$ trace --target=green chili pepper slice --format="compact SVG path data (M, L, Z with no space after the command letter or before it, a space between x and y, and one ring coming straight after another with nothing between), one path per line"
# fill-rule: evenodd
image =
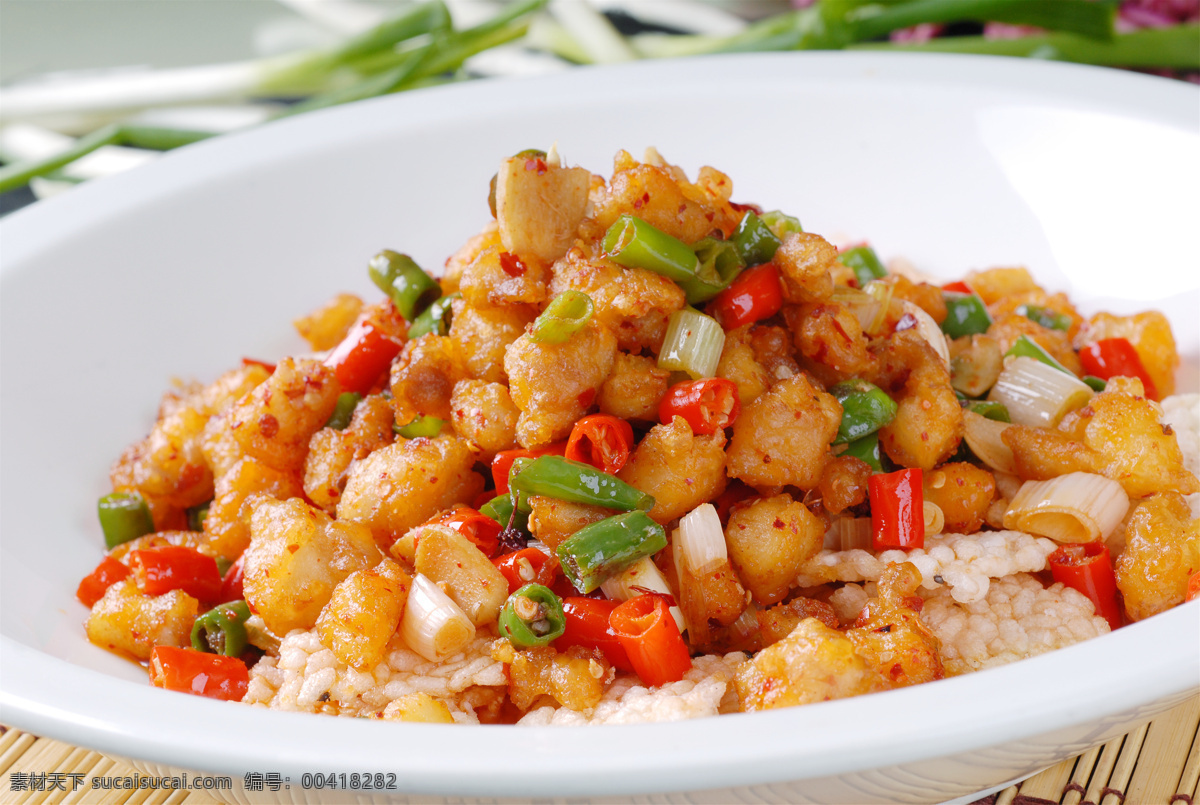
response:
M440 296L441 290L437 282L431 277L409 256L385 249L371 259L368 266L369 276L376 286L391 298L397 309L406 320L411 321L418 311Z
M397 427L393 423L393 429L396 434L407 439L423 437L432 438L438 436L445 424L444 420L431 416L418 416L405 425Z
M243 600L218 605L195 620L191 633L192 647L199 651L233 657L239 656L245 648L247 637L245 622L250 616L248 604Z
M565 632L565 617L561 600L553 591L543 585L531 583L523 586L510 595L502 608L498 621L500 633L518 648L545 646Z
M869 464L874 472L886 472L885 463L886 459L881 449L877 433L872 433L847 444L846 449L839 455L848 456L859 459Z
M1046 328L1065 332L1070 329L1072 322L1071 318L1067 315L1046 307L1024 304L1017 307L1015 312Z
M575 588L585 594L595 590L607 578L619 572L644 557L654 555L667 545L665 530L642 511L631 511L588 525L561 543L556 551L565 575Z
M877 431L892 421L898 410L897 403L875 385L860 379L853 379L835 385L828 390L842 404L843 414L838 433L833 444L849 443Z
M780 241L784 240L788 235L804 232L801 222L798 218L788 215L778 210L763 212L760 218Z
M992 420L1007 423L1011 423L1011 417L1007 408L1004 404L992 401L969 401L965 406L967 410Z
M594 304L588 295L580 291L568 290L557 295L534 322L530 332L530 338L537 343L557 344L565 342L573 335L585 327L594 314Z
M444 296L435 301L411 322L407 335L408 339L412 340L429 333L444 336L449 332L452 316L452 303L456 300L462 298L462 294L457 292L450 295Z
M203 526L208 514L212 500L208 502L191 507L186 510L188 529L192 531L203 531Z
M623 267L645 269L679 282L687 281L695 276L700 261L694 251L686 244L636 217L626 214L619 217L606 232L603 242L604 251L607 257Z
M100 498L98 502L98 514L106 545L110 549L154 531L154 524L145 500L138 493L115 492Z
M1004 355L1006 357L1027 357L1032 358L1074 377L1076 375L1060 363L1035 341L1022 333Z
M852 269L858 282L858 287L863 288L871 281L883 279L887 276L887 271L875 251L870 246L859 246L847 250L838 255L838 262Z
M1098 393L1105 391L1107 385L1107 381L1094 375L1087 375L1080 379L1093 390Z
M338 396L334 412L324 426L337 430L343 430L350 424L355 410L363 395L357 392L344 392Z
M745 265L754 266L770 262L778 248L782 245L782 241L760 217L752 211L747 211L730 239L735 246Z
M518 459L513 465L514 474L510 474L510 489L524 497L530 495L541 495L569 501L623 510L650 510L654 504L654 498L611 475L582 462L571 461L560 456L546 455L531 459Z
M514 502L512 492L496 496L479 508L480 513L494 520L503 527L507 527L511 524L514 528L528 534L528 511L521 511Z
M691 245L699 261L695 277L678 283L684 291L688 304L698 304L709 300L728 287L746 265L733 242L712 238L705 238Z
M985 333L992 324L992 319L980 297L975 293L967 294L948 291L942 291L947 310L947 316L941 325L942 331L954 339L967 335Z

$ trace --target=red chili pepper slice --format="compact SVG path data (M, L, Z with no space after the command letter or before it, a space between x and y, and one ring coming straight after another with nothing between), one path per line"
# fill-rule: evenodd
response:
M434 518L430 523L446 526L456 531L476 545L480 551L490 558L495 555L499 548L499 536L503 526L476 510L465 506L460 507Z
M557 558L548 555L539 549L530 547L504 554L491 560L508 582L510 594L526 584L537 583L549 587L553 584L559 568Z
M276 368L276 364L248 357L243 357L242 360L243 366L248 367L254 365L262 367L269 373L273 374Z
M244 553L228 568L222 580L221 592L219 598L222 603L244 599L243 583L244 579Z
M729 287L714 297L709 309L727 331L741 326L768 318L779 312L783 302L783 288L781 271L772 263L766 263L742 272Z
M221 597L222 581L215 559L186 546L167 545L129 552L129 561L135 580L140 590L147 595L156 596L178 589L204 602L215 602Z
M131 571L128 566L110 556L106 556L99 564L92 573L82 579L77 589L76 596L84 605L90 608L103 597L108 588L114 584L128 577Z
M1187 602L1200 598L1200 571L1190 577L1187 585L1185 597L1185 602Z
M1094 603L1096 614L1104 618L1113 631L1122 625L1122 614L1117 595L1115 576L1109 551L1101 540L1084 544L1063 545L1047 558L1053 579L1080 592Z
M201 652L191 649L157 645L152 652L149 664L149 679L152 686L223 700L238 701L244 697L248 688L249 678L247 666L238 658Z
M567 459L588 464L607 473L615 474L626 464L632 449L634 440L632 427L627 421L608 414L595 414L584 417L576 422L566 445L564 454Z
M609 621L610 627L624 648L634 669L643 683L649 686L657 686L680 680L692 664L690 654L670 610L670 604L667 597L656 593L647 593L623 602L612 611Z
M867 480L873 530L873 546L876 551L895 549L911 550L924 547L925 532L924 523L922 473L921 469L905 469L890 473L876 473Z
M626 671L633 671L634 667L620 641L609 625L611 615L618 605L616 601L589 597L567 596L562 598L565 627L564 633L554 641L555 648L561 650L577 645L589 649L599 649L613 667Z
M1130 341L1124 338L1100 339L1080 350L1079 356L1085 372L1107 380L1115 376L1137 377L1141 379L1147 399L1158 400L1158 391L1135 348Z
M403 341L397 334L404 332L404 321L390 301L387 305L374 307L363 313L340 343L327 356L324 363L335 370L343 391L367 394L388 370L392 362L402 349Z
M509 472L514 461L519 458L534 458L544 455L564 455L567 444L566 442L560 442L533 449L515 449L500 451L494 457L491 464L491 470L497 494L505 494L509 492L508 481Z
M942 285L941 289L948 292L968 294L973 294L974 292L964 281L956 281Z
M670 424L675 416L685 417L695 434L708 435L733 424L740 412L740 403L737 386L734 382L724 378L706 378L701 380L680 382L668 389L660 404L659 411L660 419L663 424Z

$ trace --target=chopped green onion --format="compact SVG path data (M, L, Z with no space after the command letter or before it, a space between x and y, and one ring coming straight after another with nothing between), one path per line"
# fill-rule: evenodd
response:
M1071 317L1047 307L1023 304L1017 307L1015 312L1048 329L1063 331L1068 331L1072 323Z
M975 293L967 294L944 291L943 296L947 310L947 316L941 326L942 331L952 338L957 338L968 335L985 333L992 324L992 319L980 297Z
M563 634L565 627L565 617L561 601L555 593L543 585L531 583L523 586L509 596L500 612L498 623L500 633L518 648L544 646Z
M966 409L991 420L1010 424L1012 420L1007 408L1002 403L991 401L971 401L966 404Z
M478 509L480 513L494 520L503 527L507 527L511 524L513 528L528 533L528 512L515 508L512 492L494 497ZM514 508L516 512L514 517Z
M568 290L556 296L534 322L529 336L534 342L553 344L563 343L587 325L594 313L594 305L590 297L585 293L573 290Z
M207 517L212 500L194 507L190 507L186 511L188 525L188 529L192 531L203 531L203 526L204 522Z
M324 426L337 430L343 430L350 424L355 410L362 397L361 393L353 392L344 392L338 396L334 412Z
M446 421L432 416L418 416L402 427L393 425L394 432L401 437L408 439L423 437L433 438L439 435Z
M370 277L376 286L391 298L397 309L407 321L411 321L420 310L440 296L440 287L410 256L385 249L371 259L368 269Z
M837 436L833 439L834 444L850 443L875 432L893 420L898 409L897 403L875 385L860 379L852 379L832 386L829 391L842 405L843 413Z
M774 235L782 242L788 235L800 233L804 231L799 219L785 214L780 211L766 211L759 217L770 229Z
M852 269L856 277L860 288L864 288L874 280L881 280L887 276L887 271L874 250L870 247L865 245L846 250L839 255L838 260L841 264Z
M546 455L531 459L518 459L512 464L516 474L510 474L510 489L521 496L540 495L573 502L624 510L650 510L654 504L654 498L611 475L581 462L572 461L560 456Z
M781 239L775 235L771 228L754 211L747 211L731 237L731 241L735 246L745 265L754 266L769 262L781 244Z
M557 553L565 575L575 588L585 594L595 590L607 578L619 572L644 557L651 556L667 546L665 530L642 511L632 511L587 525L558 546Z
M875 432L847 444L846 448L840 455L859 459L871 466L873 472L884 472L886 459L879 444L878 433Z
M144 499L137 493L115 492L100 498L98 502L98 514L106 545L110 549L154 531L154 524L148 507Z
M603 246L606 256L623 267L645 269L682 283L694 277L700 262L693 250L686 244L638 218L627 214L621 216L610 227L604 237Z
M678 283L684 291L688 304L698 304L709 300L728 287L745 266L733 242L712 238L704 238L691 246L700 262L695 277Z
M1105 391L1107 385L1107 381L1094 375L1087 375L1080 379L1094 391L1098 393Z
M1010 348L1005 352L1004 357L1025 357L1032 358L1067 374L1072 377L1076 377L1074 373L1066 368L1035 341L1022 333L1016 340Z
M689 307L671 314L657 364L659 368L669 371L685 371L693 380L713 376L720 359L725 339L724 330L716 320Z
M452 315L452 305L455 300L462 298L462 294L457 292L450 295L444 296L435 301L411 322L407 336L410 341L429 333L433 333L440 336L446 335L449 331Z
M246 601L240 600L222 604L205 613L195 620L191 632L191 645L198 651L236 657L242 653L247 642L247 634L245 622L251 615Z

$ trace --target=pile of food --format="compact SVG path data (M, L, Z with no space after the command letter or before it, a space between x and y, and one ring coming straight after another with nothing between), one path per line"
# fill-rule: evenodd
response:
M1200 396L1172 396L1178 357L1168 321L1159 313L1081 315L1064 295L1043 290L1022 267L982 270L938 288L894 261L889 272L868 245L835 246L788 215L733 202L730 178L706 166L694 182L651 149L641 162L620 151L610 181L537 150L504 159L488 194L494 220L449 258L436 281L406 255L384 250L368 263L378 299L341 294L295 323L313 351L268 364L250 358L209 385L184 385L165 394L153 430L119 457L98 511L110 553L79 587L92 643L147 664L155 686L284 709L407 721L572 724L667 720L810 703L932 681L1052 651L1178 606L1200 592Z

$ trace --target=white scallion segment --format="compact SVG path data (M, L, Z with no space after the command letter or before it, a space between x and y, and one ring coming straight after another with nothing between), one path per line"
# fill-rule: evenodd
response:
M936 504L929 501L923 501L923 512L925 527L925 533L926 537L933 536L939 534L944 530L945 524L945 519L943 510Z
M835 549L844 551L857 549L871 551L873 543L873 531L871 518L863 518L843 517L834 521L834 527L837 531L838 543Z
M601 583L601 589L607 598L614 601L627 601L647 591L675 596L666 579L650 557L643 557L637 562ZM673 606L669 609L681 632L687 628L682 612L678 606Z
M939 356L947 370L950 366L950 356L945 334L929 314L912 302L905 300L902 303L902 308L905 314L910 315L916 320L916 328L918 332L930 345Z
M878 335L883 329L894 293L894 285L880 280L875 280L867 283L863 290L879 304L874 318L865 330L870 335Z
M728 560L726 541L718 513L712 504L704 503L680 519L679 529L682 554L685 562L693 575L701 575L716 569Z
M724 330L716 320L692 309L685 308L671 314L662 349L658 358L658 367L670 371L683 371L694 379L713 377L722 352L725 339Z
M739 617L730 627L732 632L742 638L747 638L759 630L760 626L757 616L758 608L751 602Z
M525 547L535 548L548 556L552 556L555 552L547 545L539 540L530 539Z
M1050 538L1060 543L1084 543L1108 537L1120 525L1130 506L1129 498L1119 483L1098 474L1075 472L1044 481L1026 481L1011 501L1003 519L1004 527Z
M868 332L877 319L882 306L874 297L858 289L840 286L836 286L833 295L834 301L840 303L856 316L863 331Z
M1010 475L1016 475L1015 459L1011 449L1002 441L1002 434L1011 424L992 420L971 411L964 411L964 439L971 450L983 463L993 470Z
M431 662L439 662L461 651L475 636L475 627L463 611L432 581L422 574L415 574L405 607L399 631L407 646Z
M1006 359L1004 368L987 398L1005 405L1014 424L1038 427L1054 427L1067 414L1085 405L1093 395L1093 391L1079 379L1032 358L1021 356Z

